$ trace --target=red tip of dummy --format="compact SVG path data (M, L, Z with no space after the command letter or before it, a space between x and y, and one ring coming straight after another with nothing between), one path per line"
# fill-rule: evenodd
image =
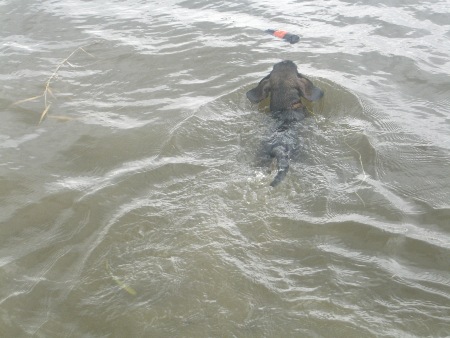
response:
M277 30L272 34L276 37L283 39L287 33L286 31L278 30Z

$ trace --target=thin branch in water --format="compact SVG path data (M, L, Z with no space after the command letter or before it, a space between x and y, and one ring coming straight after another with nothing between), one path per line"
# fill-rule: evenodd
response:
M51 103L47 106L46 106L45 110L42 113L39 121L38 124L40 124L43 120L47 114L48 110L50 109Z
M29 102L27 101L32 101L42 97L44 95L43 94L29 98L17 101L12 104L13 105L18 105L22 103Z
M45 83L45 88L42 94L37 96L17 101L12 105L19 105L19 104L31 101L38 99L42 97L44 98L44 109L41 114L38 124L41 124L47 115L50 108L52 102L49 100L49 96L55 98L52 91L51 86L52 81L58 77L58 73L61 68L66 64L71 67L75 67L68 61L72 56L79 51L81 51L90 56L95 58L95 56L83 49L87 46L80 46L71 52L69 56L59 63L51 75Z

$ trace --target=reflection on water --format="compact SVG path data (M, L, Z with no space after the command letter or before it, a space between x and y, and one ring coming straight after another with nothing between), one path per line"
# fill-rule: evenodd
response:
M445 0L428 3L317 1L277 3L263 0L214 4L203 1L142 2L135 0L94 3L75 0L42 2L0 1L2 10L1 79L0 105L3 109L1 140L0 315L0 337L106 336L155 337L189 336L287 337L296 336L446 336L450 335L449 232L450 207L448 98L450 93L448 66L450 17ZM293 59L305 75L326 92L323 99L307 107L311 112L299 130L301 149L286 179L275 190L269 187L272 175L256 165L256 152L268 127L267 104L252 106L244 95L281 59ZM262 32L269 28L281 28L299 35L301 40L293 46ZM49 105L41 124L37 123Z

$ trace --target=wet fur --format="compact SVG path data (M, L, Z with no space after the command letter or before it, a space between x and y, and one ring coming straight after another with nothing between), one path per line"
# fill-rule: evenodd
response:
M263 156L267 159L276 159L278 172L271 184L272 188L276 186L285 178L289 168L289 160L297 148L299 142L296 127L297 123L305 118L305 109L301 101L302 97L310 101L315 101L320 99L323 95L323 91L313 85L310 80L298 73L297 66L291 61L287 60L275 64L271 73L262 79L256 87L247 92L247 98L253 103L257 103L265 99L270 95L270 109L274 124L271 130L271 134L269 138L263 142Z

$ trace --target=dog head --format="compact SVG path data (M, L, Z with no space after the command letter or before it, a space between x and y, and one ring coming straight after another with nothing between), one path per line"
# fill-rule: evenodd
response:
M289 110L300 102L300 98L303 97L310 101L318 101L323 95L323 91L314 85L310 80L298 73L297 67L294 62L287 60L275 64L270 74L263 78L257 86L246 93L248 99L253 103L257 103L263 100L270 94L271 98L270 107L271 111Z

